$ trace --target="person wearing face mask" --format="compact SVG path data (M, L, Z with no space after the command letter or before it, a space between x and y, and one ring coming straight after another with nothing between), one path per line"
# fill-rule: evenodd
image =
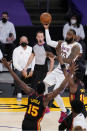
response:
M85 58L86 49L85 51L86 47L86 45L84 41L85 37L85 34L84 29L82 24L80 24L80 18L76 15L72 15L69 19L69 21L64 25L63 32L63 36L65 40L66 36L66 35L70 28L71 29L72 29L76 31L76 36L75 40L81 44L83 49L83 56L81 57Z
M8 12L2 12L0 23L0 47L4 57L6 57L6 59L10 62L12 58L12 54L15 47L14 41L16 40L16 35L15 28L12 22L9 21L9 19Z
M63 32L63 36L65 40L66 36L66 35L69 29L74 29L76 32L76 40L78 41L82 39L83 41L85 39L85 35L84 31L83 26L84 25L80 24L80 20L79 19L76 15L72 15L69 20L69 22L68 22L64 25Z
M32 76L34 68L35 63L35 59L33 59L32 63L28 66L27 73L26 77L23 73L23 70L25 67L28 61L28 60L32 53L32 47L28 46L28 38L26 36L22 36L20 39L20 46L18 46L18 47L14 49L13 54L13 67L15 72L20 78L21 79L25 79L26 78L30 79ZM15 81L17 96L17 100L21 100L22 96L21 89Z

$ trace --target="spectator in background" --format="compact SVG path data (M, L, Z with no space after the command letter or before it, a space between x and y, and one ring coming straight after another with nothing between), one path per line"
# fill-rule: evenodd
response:
M26 65L30 56L31 56L32 52L32 47L28 46L28 38L26 36L22 36L20 39L20 46L14 49L13 54L13 65L15 73L22 79L23 77L22 73L24 68ZM29 77L32 77L33 72L35 63L35 59L34 58L32 62L28 67L28 71L27 69L28 72L26 73L30 73L25 77L31 78ZM21 89L16 82L15 80L16 89L17 93L17 99L20 100L21 100L22 96Z
M86 46L84 42L85 36L84 29L82 24L80 24L80 18L78 16L74 15L72 15L69 19L69 21L64 25L63 32L63 36L65 40L66 36L66 35L69 30L72 29L76 31L76 38L75 38L77 42L78 42L82 45L83 49L83 58L85 58L85 54L86 50L85 51L86 47Z
M14 43L12 42L14 42L16 38L16 34L15 29L13 23L12 24L9 20L8 22L9 19L8 14L8 12L2 12L2 14L0 24L0 47L2 51L4 57L6 57L9 62L10 62L12 58L12 54L13 50L15 47Z

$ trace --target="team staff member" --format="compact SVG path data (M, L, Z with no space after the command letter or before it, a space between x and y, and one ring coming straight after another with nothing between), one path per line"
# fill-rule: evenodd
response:
M2 60L2 61L5 66L6 66L13 77L24 91L25 91L26 95L27 93L29 97L28 102L27 109L24 120L23 121L22 126L22 130L25 131L29 130L32 131L30 130L40 131L40 126L39 124L41 123L39 123L43 117L45 109L45 108L48 104L50 100L57 96L58 93L59 95L60 91L62 91L64 89L66 82L67 84L68 78L70 76L66 75L66 77L62 83L61 83L60 87L55 90L52 92L48 94L44 95L45 88L45 84L42 82L41 81L38 85L37 83L36 90L36 91L33 89L29 87L22 81L20 79L14 72L10 67L5 59ZM75 67L76 66L71 66L74 67L74 68L71 69L74 71L75 71ZM65 68L64 66L63 69Z
M53 56L54 57L52 53L51 54L51 50L49 46L45 43L44 38L44 33L42 31L38 31L36 35L36 38L37 42L33 48L33 52L29 58L28 62L24 70L25 73L27 69L27 68L35 56L35 65L34 72L32 78L32 86L31 84L32 88L36 89L34 88L36 88L36 84L41 81L43 81L43 80L47 74L48 74L53 70L54 64L54 60ZM47 57L50 59L49 71L48 72Z
M9 21L9 19L8 12L2 12L2 14L0 22L0 47L4 57L5 54L7 54L7 56L5 56L9 62L12 60L12 54L15 47L14 41L16 40L16 33L15 28L13 23Z
M30 56L31 56L32 52L32 47L28 46L28 42L29 44L28 39L26 36L22 36L20 39L20 45L16 48L15 49L13 52L13 65L15 73L20 77L20 79L26 78L25 77L25 75L24 77L22 73L23 71L23 70L27 63ZM33 59L32 63L28 66L28 70L29 74L28 76L28 80L31 80L29 78L32 77L35 63L35 59ZM17 99L20 100L21 100L22 96L21 89L17 83L15 80L15 82L17 95Z

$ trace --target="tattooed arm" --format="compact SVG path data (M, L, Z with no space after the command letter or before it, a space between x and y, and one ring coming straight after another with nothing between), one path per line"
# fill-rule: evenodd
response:
M78 57L80 53L80 49L79 46L74 46L71 51L71 53L68 58L63 58L63 62L66 63L70 64L74 59Z

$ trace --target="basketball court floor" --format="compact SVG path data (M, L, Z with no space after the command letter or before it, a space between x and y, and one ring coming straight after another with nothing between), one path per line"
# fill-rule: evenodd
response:
M0 131L21 131L21 127L22 121L23 120L26 109L26 106L28 101L27 100L29 99L25 98L22 98L22 101L19 101L19 102L15 99L17 98L0 98ZM59 126L58 120L60 116L60 110L58 106L57 105L55 101L54 103L58 108L50 108L51 112L47 114L46 113L41 123L41 127L42 131L58 131L58 124ZM66 107L70 109L69 98L67 97L63 97L64 102ZM85 96L85 105L86 103L87 104L87 96L86 98ZM87 109L87 105L86 106ZM87 122L87 119L86 120Z
M26 107L28 100L27 98L22 98L22 101L18 102L16 98L13 98L14 87L11 87L11 84L8 83L13 83L13 79L9 73L7 72L5 73L0 73L0 89L3 90L3 94L1 95L0 96L0 131L22 131L21 128L22 120L23 120L26 109ZM41 123L41 128L42 130L40 131L58 131L58 124L59 126L58 120L60 116L60 110L57 104L56 103L55 101L54 104L58 107L56 108L51 108L50 111L51 109L50 113L46 114L45 115ZM67 108L71 109L70 106L69 102L69 98L67 97L63 97L64 103ZM86 110L87 108L87 93L85 98ZM64 95L67 96L69 95ZM86 120L87 122L87 119Z

